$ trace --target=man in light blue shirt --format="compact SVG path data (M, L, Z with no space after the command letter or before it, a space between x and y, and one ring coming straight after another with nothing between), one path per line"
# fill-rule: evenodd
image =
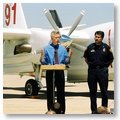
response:
M57 70L55 71L51 70L47 70L46 73L46 77L47 93L47 105L48 111L52 110L53 105L54 101L54 92L53 94L54 89L53 84L54 86L53 82L55 83L55 87L57 88L57 102L60 104L61 112L57 114L65 114L65 82L64 71L62 70ZM61 64L68 64L70 63L71 51L68 53L65 47L61 45L60 46L60 42L59 40L61 36L61 34L57 31L52 31L51 34L51 43L42 50L41 56L41 60L40 60L42 64L48 65ZM53 81L53 76L53 72L55 72L55 81Z

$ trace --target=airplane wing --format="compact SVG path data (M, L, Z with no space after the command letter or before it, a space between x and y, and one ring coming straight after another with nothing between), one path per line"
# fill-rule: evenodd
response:
M3 39L6 40L26 40L30 39L31 33L32 32L27 29L23 29L11 28L3 28Z

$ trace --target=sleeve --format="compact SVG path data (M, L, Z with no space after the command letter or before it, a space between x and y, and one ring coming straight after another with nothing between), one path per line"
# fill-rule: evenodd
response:
M88 59L88 55L89 51L88 50L88 46L84 52L83 57L85 58L85 62L88 64L89 64Z
M84 52L83 56L86 60L88 57L88 47Z
M66 52L64 52L65 60L65 64L70 64L70 56L69 58L68 53L66 49L66 47L64 51Z
M108 49L107 59L108 57L108 62L106 64L107 68L110 64L111 66L111 62L112 63L114 59L112 51L110 47Z
M60 54L59 58L60 56L59 60L60 58L60 63L63 64L70 64L70 56L69 58L68 53L65 47L64 46L60 46L60 52L59 50Z

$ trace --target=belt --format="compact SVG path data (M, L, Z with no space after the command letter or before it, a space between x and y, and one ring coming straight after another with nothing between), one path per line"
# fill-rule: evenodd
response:
M102 66L98 66L100 65L96 66L91 66L88 68L93 69L102 69L106 67Z

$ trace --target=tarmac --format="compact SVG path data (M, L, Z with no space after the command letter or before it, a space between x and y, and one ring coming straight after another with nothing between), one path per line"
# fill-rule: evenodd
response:
M39 96L32 96L30 97L25 95L24 87L27 80L31 78L27 76L24 76L21 79L21 77L17 75L4 75L3 78L3 110L4 114L41 114L45 114L47 110L47 106L46 91L46 85L44 77L42 80L42 83L44 86L40 91L38 95ZM89 93L88 86L87 82L74 83L70 83L66 82L65 85L65 90L66 108L66 113L64 114L91 114L90 105ZM109 92L109 96L108 107L114 109L114 81L109 81L109 86L108 88ZM99 87L98 88L98 96L97 101L98 107L101 106L101 97Z

